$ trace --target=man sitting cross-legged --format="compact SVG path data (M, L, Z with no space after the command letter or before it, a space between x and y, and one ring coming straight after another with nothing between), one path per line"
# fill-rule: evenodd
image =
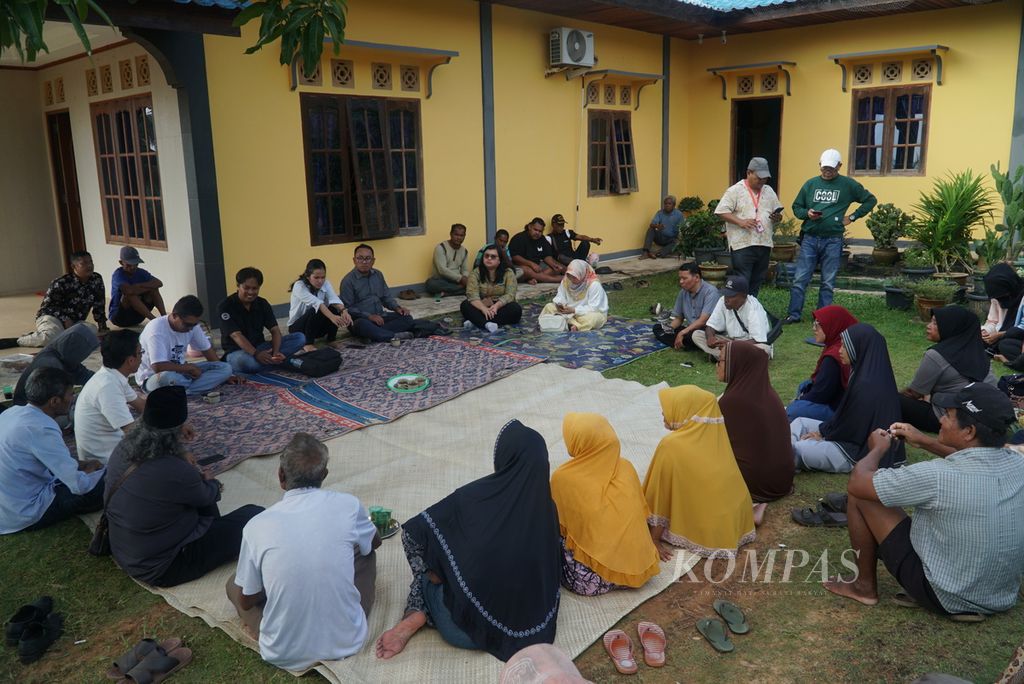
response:
M407 310L399 304L390 293L382 272L374 268L375 257L373 248L364 243L355 247L353 261L354 267L341 282L341 298L353 321L349 328L351 334L377 342L385 342L394 339L411 339L414 320Z
M518 279L522 282L533 284L540 282L553 283L560 283L566 271L566 266L556 260L556 254L553 246L543 235L545 224L543 219L535 217L525 226L523 231L512 237L509 243L509 251L513 264L524 272Z
M142 360L136 375L137 382L144 391L151 392L158 387L171 385L182 386L189 395L206 393L224 383L232 380L232 367L227 363L219 361L208 337L199 326L199 318L203 312L203 305L195 295L187 295L176 302L171 314L157 318L148 324L141 334ZM185 362L186 349L190 346L203 354L207 362L193 364Z
M704 329L722 294L715 287L703 279L700 266L693 262L680 265L678 281L681 288L672 311L672 317L668 328L659 323L653 326L653 335L661 342L676 349L693 349L697 347L692 340L693 333Z
M239 270L236 275L237 292L227 297L219 306L221 345L224 351L224 359L235 373L259 373L280 365L303 348L306 343L305 333L297 332L282 336L277 320L268 301L258 295L264 279L261 270L253 267L246 267ZM269 342L264 339L264 328L270 332L272 338Z
M67 414L73 398L71 376L60 369L44 367L33 370L26 383L27 405L13 407L0 414L0 534L43 528L75 515L99 510L103 504L104 480L105 471L98 460L79 461L72 457L64 441L56 419Z
M111 279L111 293L109 309L109 321L120 327L131 327L156 317L153 313L154 307L160 315L166 315L166 310L160 290L164 284L145 269L138 268L140 263L144 263L135 247L125 246L120 249L119 258L120 266L113 273Z
M265 661L289 670L305 670L319 661L337 660L358 653L368 636L367 618L374 600L376 569L375 549L381 542L360 501L350 494L320 489L327 474L328 448L309 434L297 433L282 453L278 475L281 488L285 491L282 500L249 521L243 531L237 571L226 584L227 596L237 610L246 632L259 641L260 653Z
M85 384L75 403L74 414L74 427L77 451L80 457L94 458L105 464L124 435L124 430L135 422L131 409L141 414L145 405L145 398L141 396L129 385L128 378L137 371L141 362L141 347L139 343L139 334L131 330L118 330L107 334L102 341L100 347L103 365Z
M888 431L877 429L869 438L870 452L856 464L849 479L847 514L852 549L857 553L857 574L852 581L830 580L823 585L830 591L869 606L878 603L876 564L879 557L906 592L898 600L905 605L915 604L942 615L962 620L1007 610L1016 604L1024 560L1024 459L1005 447L1007 428L1016 420L1010 400L995 387L974 382L943 402L947 411L941 418L938 439L927 437L908 424L895 422ZM905 467L878 469L879 462L890 449L894 434L941 457ZM912 519L901 507L914 507Z
M774 348L766 341L770 329L769 320L765 309L756 298L748 294L749 287L747 279L742 276L730 276L722 289L722 296L717 302L703 329L695 330L691 336L692 342L717 360L720 355L720 350L730 340L746 340L753 343L772 358Z

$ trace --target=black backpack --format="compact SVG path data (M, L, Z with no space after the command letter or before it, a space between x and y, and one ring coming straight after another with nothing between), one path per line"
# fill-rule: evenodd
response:
M292 369L308 376L318 378L337 371L342 366L342 355L336 350L328 347L324 347L308 353L290 358L287 362Z

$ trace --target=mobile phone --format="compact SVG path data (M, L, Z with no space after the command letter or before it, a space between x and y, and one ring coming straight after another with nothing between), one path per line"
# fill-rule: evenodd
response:
M215 454L210 456L198 459L197 460L197 464L204 467L220 461L224 460L225 456L222 454Z
M779 215L783 212L784 208L783 207L779 207L771 213L773 214L771 215Z
M986 347L984 351L990 356L994 356L997 352L994 348L990 347Z

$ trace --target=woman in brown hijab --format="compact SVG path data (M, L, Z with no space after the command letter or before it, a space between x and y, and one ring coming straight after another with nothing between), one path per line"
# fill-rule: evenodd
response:
M771 385L768 372L769 357L752 344L744 341L734 341L727 344L717 366L719 380L727 383L727 387L719 402L737 463L754 502L767 502L783 497L792 492L795 469L788 418L783 403Z

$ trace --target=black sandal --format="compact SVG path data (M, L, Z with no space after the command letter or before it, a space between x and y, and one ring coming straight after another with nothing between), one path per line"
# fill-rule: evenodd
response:
M822 508L820 505L817 509L807 508L791 510L791 516L794 522L804 526L813 527L846 527L847 523L847 518L845 514L835 513Z
M835 513L846 514L847 510L848 496L845 492L829 492L822 497L819 501L819 505L826 510Z

